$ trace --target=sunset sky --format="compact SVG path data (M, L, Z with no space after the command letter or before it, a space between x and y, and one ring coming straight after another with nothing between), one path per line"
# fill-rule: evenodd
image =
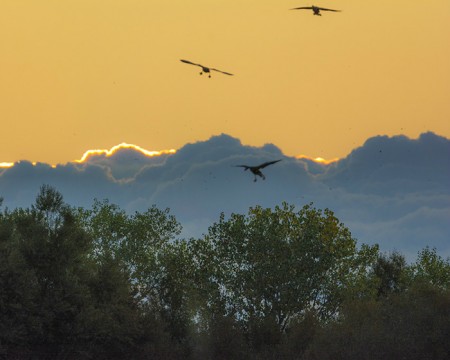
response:
M413 138L428 130L449 138L450 132L450 0L413 1L399 0L331 0L315 1L314 5L343 10L339 13L325 12L322 17L314 16L310 10L289 11L294 7L311 5L310 1L287 0L0 0L0 162L12 162L23 159L56 164L79 159L88 149L109 149L123 141L153 151L178 149L187 143L208 139L212 135L226 133L238 138L245 144L257 146L273 142L288 156L303 154L313 157L333 158L345 156L371 136L403 134ZM199 68L180 63L182 58L233 73L233 77L214 72L211 79L199 75Z

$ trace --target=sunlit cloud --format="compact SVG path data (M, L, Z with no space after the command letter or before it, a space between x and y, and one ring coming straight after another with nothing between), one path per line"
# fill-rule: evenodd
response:
M0 162L0 168L10 168L14 166L15 164L19 164L21 162L19 161L15 163L13 162ZM32 165L35 166L40 163L36 162L31 162ZM57 166L55 165L49 165L53 168L55 168Z
M162 155L167 154L172 154L177 153L175 149L164 150L158 151L150 151L143 148L139 146L132 144L122 143L115 146L108 150L106 149L101 149L87 150L79 160L74 160L74 162L79 163L83 163L87 161L91 156L100 156L105 155L103 156L109 157L113 156L117 151L124 149L131 149L139 152L149 157L153 157Z
M13 166L15 164L12 162L0 162L0 168L9 168Z
M304 159L316 162L321 164L328 165L335 162L339 161L339 158L327 159L320 157L313 158L306 155L297 155L296 158L299 159Z

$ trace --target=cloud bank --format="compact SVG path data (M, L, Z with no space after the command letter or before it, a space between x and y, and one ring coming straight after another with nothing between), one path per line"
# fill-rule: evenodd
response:
M334 211L337 217L348 226L359 243L379 244L383 251L399 250L409 258L414 258L417 252L425 246L436 247L440 254L450 257L450 140L430 132L422 134L417 140L402 136L379 136L368 139L363 146L355 149L345 158L328 164L305 158L286 157L273 143L258 147L243 145L239 140L228 135L213 136L209 140L185 145L178 150L152 154L134 146L117 147L111 152L92 152L82 160L53 167L47 164L22 161L0 170L0 194L4 199L3 208L28 207L33 203L41 185L49 184L62 193L67 203L76 206L90 207L95 199L108 199L130 212L143 211L154 204L162 209L168 207L182 224L185 237L201 236L223 211L227 214L233 212L246 213L250 206L272 207L285 201L299 207L312 202L319 208L328 208ZM262 170L268 179L254 182L252 173L235 166L242 164L253 165L276 159L284 160Z

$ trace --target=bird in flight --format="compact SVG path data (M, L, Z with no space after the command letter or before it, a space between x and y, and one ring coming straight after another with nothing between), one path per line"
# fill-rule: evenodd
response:
M272 164L274 164L282 160L282 159L279 160L271 161L263 163L257 166L239 165L235 165L235 167L243 167L244 169L244 171L249 170L254 174L254 182L258 181L257 180L257 176L259 176L264 180L265 180L265 176L264 175L260 170L261 169Z
M318 7L313 5L314 6L305 7L301 7L290 9L291 10L299 10L304 9L313 10L313 15L321 16L320 10L325 11L339 12L342 10L337 10L325 8Z
M198 66L202 68L202 70L200 73L201 76L204 73L208 73L208 76L210 79L211 75L211 71L215 71L228 75L233 76L233 74L226 72L213 68L207 67L200 64L194 63L187 60L185 60L181 59L180 61L188 64Z

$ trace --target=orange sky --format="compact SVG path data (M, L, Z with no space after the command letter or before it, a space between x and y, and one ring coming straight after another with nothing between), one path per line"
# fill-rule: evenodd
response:
M450 138L450 2L446 0L414 1L370 0L366 1L334 0L315 1L315 5L344 10L340 13L323 13L322 17L313 16L310 11L288 11L293 7L311 5L310 1L240 0L1 0L0 5L0 119L1 123L0 162L13 162L21 159L53 163L72 161L80 158L87 149L109 149L122 142L136 144L148 150L176 149L188 142L208 139L211 135L226 133L241 139L244 144L258 146L271 141L289 155L305 154L326 159L344 156L371 136L405 134L412 137L429 130ZM214 67L236 74L233 78L217 73L210 79L198 75L198 68L178 62L182 58Z

